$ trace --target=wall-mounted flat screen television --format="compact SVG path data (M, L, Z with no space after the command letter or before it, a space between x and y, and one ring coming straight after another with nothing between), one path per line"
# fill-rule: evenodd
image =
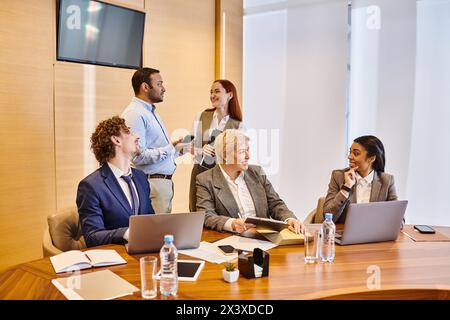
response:
M145 20L145 13L99 1L81 0L58 0L57 5L58 16L57 23L57 60L100 65L135 69L142 66L142 50Z

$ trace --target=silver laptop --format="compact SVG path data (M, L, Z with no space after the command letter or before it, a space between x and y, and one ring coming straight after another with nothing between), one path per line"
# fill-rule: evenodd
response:
M356 203L349 204L342 234L336 233L336 243L343 245L365 243L378 242L396 240L401 228L408 201L404 200L400 201L389 201L355 204Z
M128 242L125 246L128 253L138 253L159 252L164 242L164 235L169 234L174 235L174 243L177 249L191 249L199 247L204 223L205 212L192 212L188 213L156 214L146 215L138 215L130 216L129 227L129 237Z

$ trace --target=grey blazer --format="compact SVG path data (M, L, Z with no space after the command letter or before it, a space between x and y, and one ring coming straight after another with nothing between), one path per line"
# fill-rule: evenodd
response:
M215 167L198 175L196 179L197 193L197 198L196 207L197 211L206 211L205 216L205 227L219 231L223 231L224 225L229 218L239 218L238 214L239 208L227 183L219 166L217 164ZM245 181L253 200L257 216L265 218L270 217L277 220L283 221L288 218L296 218L292 211L288 209L284 202L275 191L267 177L260 166L250 165L244 176Z
M332 171L330 182L329 182L327 195L324 204L324 213L333 213L333 221L344 224L346 215L346 210L345 210L349 203L356 203L356 183L351 189L349 198L347 198L339 191L344 183L344 172L348 170L348 168L344 169ZM394 178L392 175L382 172L375 172L372 184L370 202L389 201L397 200L397 196L394 182Z

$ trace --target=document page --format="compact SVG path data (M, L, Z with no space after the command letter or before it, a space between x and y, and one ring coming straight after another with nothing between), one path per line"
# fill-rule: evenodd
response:
M215 246L224 245L230 245L237 249L248 251L252 251L256 248L259 248L263 250L263 252L278 246L277 245L269 241L260 240L233 235L229 237L225 238L214 243Z
M94 272L81 275L76 275L64 278L53 279L52 282L68 300L106 300L113 299L127 295L130 295L139 290L139 289L109 270L104 270L102 271Z
M64 252L60 254L50 257L50 260L53 266L56 273L60 273L76 269L82 270L81 269L91 268L91 262L84 253L78 250L72 250L70 251Z
M237 253L230 255L225 255L220 251L215 243L213 244L208 242L202 241L199 247L195 249L179 250L178 252L186 255L204 260L209 262L214 263L220 264L237 258Z
M90 250L85 252L87 256L91 261L92 266L98 267L101 266L114 265L119 264L123 264L128 263L114 250Z

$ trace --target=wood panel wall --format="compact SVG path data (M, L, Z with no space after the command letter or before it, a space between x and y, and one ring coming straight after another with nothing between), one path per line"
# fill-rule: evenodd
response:
M120 115L125 106L129 103L133 93L130 82L134 70L61 62L56 62L55 67L55 146L56 172L57 210L59 211L76 206L75 201L78 182L97 168L98 164L90 149L90 136L99 122L114 115Z
M210 106L209 95L210 87L214 79L214 52L215 44L214 21L214 0L146 0L146 8L148 8L148 16L151 22L148 26L147 35L150 40L146 48L144 59L146 65L160 69L166 89L165 100L157 105L157 109L174 139L182 132L190 131L196 113L201 111ZM192 165L189 156L177 159L178 166L174 177L175 191L173 206L173 212L188 212L189 181Z
M133 70L87 65L55 61L56 1L52 0L3 0L0 9L0 110L1 165L0 203L0 272L9 266L22 262L40 258L42 254L41 244L47 216L74 205L77 185L82 178L97 168L97 164L89 148L89 137L99 121L114 115L119 115L132 98L131 78ZM169 131L175 137L191 128L195 114L208 107L210 86L215 77L215 0L111 0L110 3L145 11L147 15L144 44L144 66L160 68L167 90L164 102L158 104L158 109ZM173 212L187 211L190 173L192 166L188 158L180 158L175 178L175 196L173 206Z
M145 0L108 0L104 2L110 2L108 3L115 4L121 6L126 6L124 7L132 8L140 10L144 9L144 6ZM101 0L103 1L105 0Z
M99 167L90 149L89 139L96 126L100 121L115 115L120 115L122 111L129 102L133 94L130 81L134 70L55 61L54 72L54 103L55 125L55 151L57 212L75 206L76 193L78 182ZM124 6L145 12L145 0L113 0L107 2L117 5ZM144 51L149 38L144 37ZM148 18L145 23L150 23Z
M55 178L53 112L53 51L54 27L53 23L54 9L52 1L14 0L2 0L0 7L0 151L1 158L0 175L0 269L41 256L41 241L47 214L55 212Z
M239 100L242 106L243 96L243 92L242 88L243 80L243 0L216 0L216 6L215 10L216 18L216 22L215 73L216 78L224 78L233 82L237 88Z

